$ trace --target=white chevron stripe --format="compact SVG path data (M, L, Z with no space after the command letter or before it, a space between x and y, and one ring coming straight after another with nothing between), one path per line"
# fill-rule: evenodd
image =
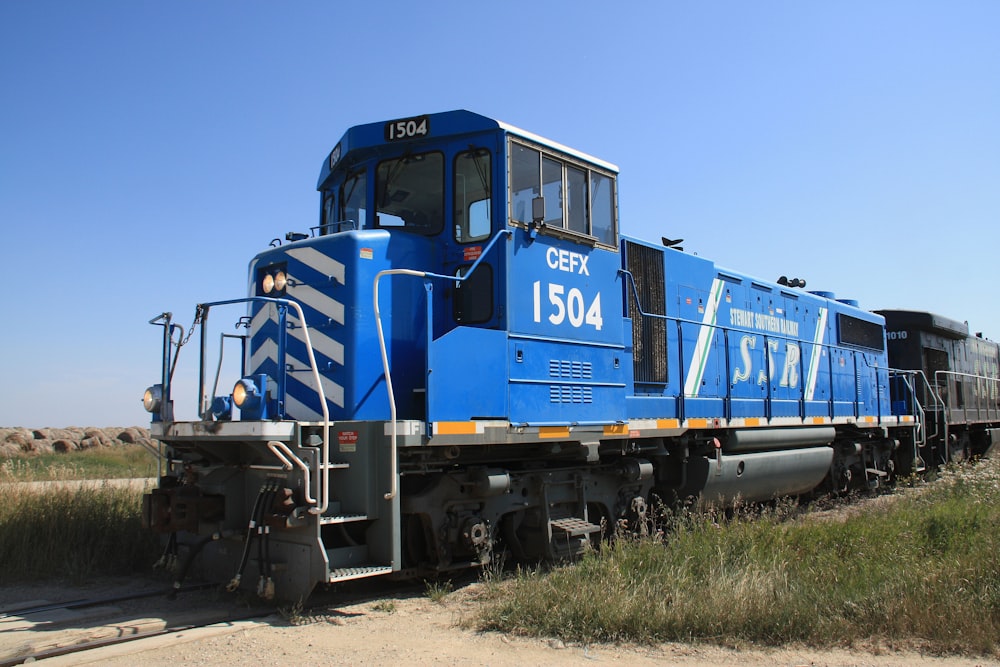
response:
M269 359L276 363L277 359L277 345L273 337L268 337L253 353L250 359L249 366L251 374L258 373L262 364ZM253 317L250 324L250 335L251 341L263 327L270 323L277 323L277 310L275 304L264 304Z
M286 395L285 406L285 413L292 416L297 420L304 421L316 421L321 419L322 415L314 409L307 406L292 396Z
M309 332L309 337L314 350L324 355L339 365L344 366L344 346L340 343L320 332L316 328L311 328ZM296 326L290 329L291 335L304 344L306 343L305 334L304 330L301 325L295 318L289 317L290 322L295 322Z
M264 343L255 350L251 358L249 367L252 373L258 373L260 368L265 361L269 360L275 363L277 362L277 343L272 339L268 338Z
M716 277L713 281L703 317L703 322L700 328L696 345L687 374L684 391L685 397L697 397L706 366L710 344L714 336L717 313L723 291L724 282Z
M344 407L344 388L321 374L320 378L325 396L327 400L340 407ZM295 378L314 392L316 391L313 381L313 377L311 372L301 371L294 374ZM287 362L297 369L310 369L309 365L300 361L289 355L286 355ZM286 383L286 401L290 393Z
M828 308L819 308L817 327L814 335L813 344L807 376L807 385L806 389L805 400L813 400L818 375L821 352L823 343L825 338Z
M328 316L339 324L344 324L345 320L345 309L343 304L333 299L312 287L299 282L294 287L294 299L300 303Z
M314 349L342 366L344 365L344 345L313 328L310 332L310 338ZM251 322L250 333L252 338L265 325L269 323L277 323L277 316L276 309L273 304L269 304L257 313ZM257 368L263 359L269 356L276 361L276 344L270 340L256 350L251 360L251 368ZM304 332L293 311L289 310L288 315L288 321L297 325L290 330L293 336L302 343L306 342Z
M253 317L250 324L250 330L251 336L255 335L261 328L270 321L277 323L277 310L274 304L269 303L263 305Z
M342 386L321 374L321 381L326 399L340 407L344 407L344 390ZM316 391L311 371L300 370L296 373L287 375L288 379L293 377L306 387L306 391L312 393ZM296 369L309 369L308 365L286 355L286 361ZM290 385L286 383L286 411L293 400L298 404L298 400L292 395ZM259 369L260 359L256 364L252 364L251 368L255 374ZM269 341L271 351L276 350L276 345ZM276 361L275 354L268 355L272 361ZM292 413L299 419L299 410ZM314 414L319 414L314 411L309 411Z
M262 363L267 360L277 363L277 344L272 340L268 340L254 353L250 367L254 373L258 372ZM344 390L342 386L321 375L321 380L326 398L339 407L344 407ZM295 377L304 385L308 387L315 393L315 387L311 371L308 375L301 371ZM286 354L286 363L291 364L294 369L309 369L309 365L302 362L291 356ZM286 396L288 391L286 385Z
M326 255L311 247L288 250L287 255L322 274L326 275L337 281L342 285L346 284L345 279L346 270L344 264Z
M320 412L308 407L301 400L302 392L316 392L314 378L307 364L286 353L286 363L298 371L286 377L295 379L296 384L289 382L286 386L286 411L299 419L320 419ZM294 290L294 299L303 305L325 314L342 325L346 319L344 305L289 274L289 278ZM294 259L330 277L341 284L345 284L345 268L343 264L310 248L299 248L287 253ZM345 348L341 343L311 327L308 334L313 349L343 367L345 359ZM253 353L249 366L253 373L259 372L262 365L269 361L277 363L277 342L269 335ZM254 315L250 324L250 337L256 336L265 326L278 324L278 313L276 304L267 304ZM342 386L321 374L320 379L325 397L330 403L344 408L345 392ZM288 330L294 338L305 344L305 332L294 311L289 309L286 320L295 326ZM293 385L299 397L291 395Z

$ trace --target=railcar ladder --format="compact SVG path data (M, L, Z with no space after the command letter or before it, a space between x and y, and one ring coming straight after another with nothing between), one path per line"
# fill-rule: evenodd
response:
M914 384L911 380L911 376L919 376L924 386L926 394L933 399L935 413L943 415L944 404L938 393L928 380L922 370L913 372L899 373L900 380L905 383L907 390L912 398L910 406L914 415L916 423L914 434L914 466L913 471L919 473L927 471L927 465L925 459L921 456L920 451L927 452L929 441L937 436L937 426L938 420L935 420L935 434L927 434L927 411L920 401Z

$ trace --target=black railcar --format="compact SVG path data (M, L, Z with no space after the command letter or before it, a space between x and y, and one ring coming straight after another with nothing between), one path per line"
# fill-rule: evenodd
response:
M986 455L1000 439L1000 345L979 335L970 335L968 324L927 312L903 310L881 310L877 312L885 317L888 359L893 368L915 371L911 385L896 384L892 390L893 401L911 401L914 396L924 412L923 425L923 451L934 458L916 462L919 469L922 464L940 464L951 460Z

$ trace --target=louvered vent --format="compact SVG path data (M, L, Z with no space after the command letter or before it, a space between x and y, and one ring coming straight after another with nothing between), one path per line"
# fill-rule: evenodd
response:
M562 360L550 360L550 377L562 379L583 379L587 380L592 379L592 364L589 362L585 362Z
M592 388L588 386L554 385L550 385L550 403L559 404L589 404L593 402L593 397Z
M627 268L633 277L639 301L637 305L635 294L629 289L629 315L632 319L634 376L636 384L666 384L668 376L666 333L666 320L658 317L643 316L640 312L650 315L665 315L665 284L663 250L626 242Z

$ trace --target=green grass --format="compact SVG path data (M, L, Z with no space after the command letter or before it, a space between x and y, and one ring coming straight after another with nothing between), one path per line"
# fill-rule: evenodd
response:
M157 476L157 462L150 452L138 445L122 445L59 453L49 453L11 457L0 460L0 482L135 478L152 477Z
M453 582L445 580L443 581L425 581L425 591L428 598L434 602L439 603L443 603L444 599L454 590Z
M389 614L395 613L396 609L395 601L390 600L381 600L374 603L371 607L373 611Z
M783 520L779 513L725 521L712 514L691 515L675 521L665 539L620 540L574 565L549 572L521 571L510 581L489 584L489 596L476 622L479 628L581 641L708 641L727 645L804 643L816 646L864 644L909 645L937 653L995 654L1000 638L1000 465L987 461L978 466L949 470L934 485L910 491L873 511L856 513L846 520Z
M51 580L85 581L95 576L128 574L149 569L160 550L156 537L149 531L142 528L140 512L142 491L96 483L74 488L56 485L43 491L31 490L11 484L0 486L0 564L0 585L16 582Z

